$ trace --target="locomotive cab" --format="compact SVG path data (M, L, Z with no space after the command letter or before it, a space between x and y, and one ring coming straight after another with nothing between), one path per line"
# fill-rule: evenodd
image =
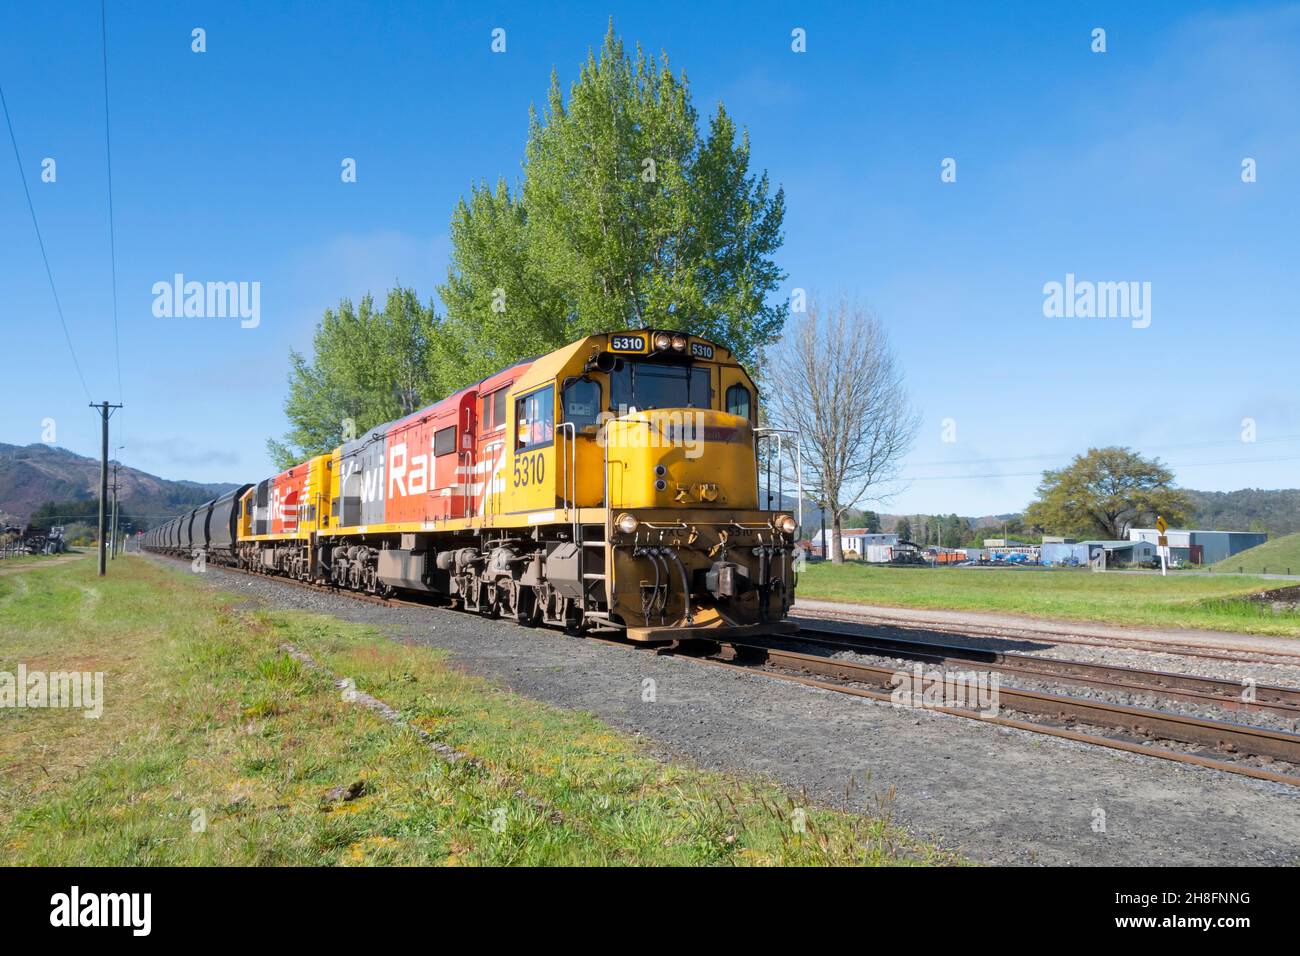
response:
M505 476L515 507L546 518L571 521L570 542L550 549L545 570L549 580L576 601L602 603L605 609L589 615L600 629L613 629L639 641L678 638L688 629L725 629L729 634L794 630L784 619L793 600L793 518L759 508L755 389L752 380L725 348L680 333L646 331L595 336L536 362L514 389L515 415Z

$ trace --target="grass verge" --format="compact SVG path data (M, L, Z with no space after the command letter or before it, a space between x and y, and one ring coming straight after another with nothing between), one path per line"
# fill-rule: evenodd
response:
M91 559L0 578L0 671L85 671L105 673L104 715L96 721L73 710L0 708L0 844L9 863L98 865L643 864L879 864L952 861L948 854L909 839L889 820L887 803L871 818L814 806L765 782L656 761L639 743L589 716L536 703L449 668L440 652L390 642L372 629L314 614L248 611L237 596L213 591L144 558L125 558L98 580ZM403 720L475 759L448 763L412 729L345 700L333 678L351 677L357 688L396 707ZM307 667L281 650L289 642L330 672Z
M1293 611L1275 611L1266 605L1246 600L1245 596L1278 586L1278 581L1244 576L1222 577L1176 573L1169 576L1090 572L1080 570L876 567L854 562L836 566L828 562L816 562L800 575L797 594L801 598L913 608L999 612L1035 617L1100 622L1131 626L1206 629L1292 637L1300 636L1300 615Z

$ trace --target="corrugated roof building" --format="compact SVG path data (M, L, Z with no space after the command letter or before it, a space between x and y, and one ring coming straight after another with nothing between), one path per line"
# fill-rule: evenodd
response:
M1268 535L1262 532L1216 531L1171 528L1166 532L1171 557L1193 564L1211 564L1267 541ZM1157 529L1129 529L1130 540L1141 540L1156 544L1159 534Z

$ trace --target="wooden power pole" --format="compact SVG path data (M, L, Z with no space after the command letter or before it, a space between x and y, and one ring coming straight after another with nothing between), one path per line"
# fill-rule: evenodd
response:
M99 505L98 514L98 576L106 576L106 545L107 521L106 504L108 485L109 420L113 410L121 408L122 404L111 404L106 401L99 404L91 403L90 407L95 408L101 416L102 434Z
M114 461L113 466L112 498L111 527L111 543L110 558L115 559L118 549L118 462Z

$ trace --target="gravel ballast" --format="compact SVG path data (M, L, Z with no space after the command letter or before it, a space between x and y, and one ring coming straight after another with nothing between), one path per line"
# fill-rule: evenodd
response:
M203 581L268 607L308 610L374 626L397 641L448 649L459 666L536 700L593 713L613 726L644 737L661 756L715 769L765 775L811 801L878 814L886 811L915 834L980 861L1005 864L1116 865L1282 865L1300 863L1300 789L989 725L931 712L905 709L748 673L725 669L436 608L386 607L209 566ZM180 575L189 563L167 562Z

